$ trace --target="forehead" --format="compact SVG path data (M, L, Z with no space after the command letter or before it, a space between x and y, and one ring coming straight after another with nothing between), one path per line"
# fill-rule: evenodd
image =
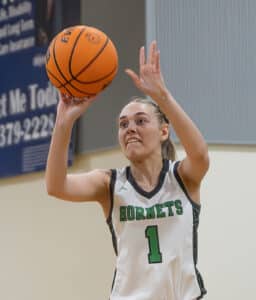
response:
M155 115L154 114L154 110L153 106L148 104L142 103L133 102L128 104L122 109L122 110L119 116L119 118L126 117L131 117L138 114L145 114L151 116Z

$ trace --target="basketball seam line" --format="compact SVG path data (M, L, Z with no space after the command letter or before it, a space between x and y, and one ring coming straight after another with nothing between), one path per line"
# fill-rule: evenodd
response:
M69 93L73 96L71 92L69 92L71 91L67 89L66 84L63 84L51 71L47 68L46 67L47 72L57 81L61 84L59 85L61 86L55 87L59 89L61 87L65 88ZM92 96L97 95L94 93L90 93L85 91L85 93Z
M109 40L108 36L104 44L100 50L94 58L81 70L74 76L71 69L71 65L72 57L73 53L72 52L71 57L69 65L69 70L72 77L73 78L77 80L78 82L80 81L76 78L87 69L101 54L106 47L109 41ZM74 47L72 48L75 48L75 44ZM83 83L82 80L81 83ZM73 50L71 51L73 52Z
M84 91L81 90L72 85L66 78L62 72L57 62L56 56L55 53L55 47L56 39L54 40L53 49L53 56L55 64L60 74L66 82L63 86L63 82L61 85L62 86L57 87L58 89L62 87L64 87L71 95L72 96L74 95L66 88L66 84L68 84L75 90L83 94L86 93L88 95L94 96L95 94L96 93L91 93ZM84 30L83 28L82 30Z
M46 67L47 73L48 73L57 81L61 84L62 87L62 82L47 68ZM66 91L72 95L70 96L73 96L71 92L68 90L66 86L63 86Z

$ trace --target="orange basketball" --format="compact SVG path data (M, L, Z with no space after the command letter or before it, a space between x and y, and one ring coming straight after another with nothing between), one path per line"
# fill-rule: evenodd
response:
M92 27L80 25L67 28L56 35L49 45L46 56L46 71L50 81L57 88L64 94L78 98L89 97L93 97L108 86L116 75L118 67L118 57L116 49L109 37L104 32Z

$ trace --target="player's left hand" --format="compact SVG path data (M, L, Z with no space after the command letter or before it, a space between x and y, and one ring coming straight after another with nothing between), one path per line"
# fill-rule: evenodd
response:
M139 75L130 69L126 69L125 72L130 76L134 83L137 88L145 94L156 100L160 97L162 93L166 88L160 67L160 52L157 48L157 44L156 41L153 41L150 46L149 53L146 60L145 53L145 48L141 47L140 51L139 60Z

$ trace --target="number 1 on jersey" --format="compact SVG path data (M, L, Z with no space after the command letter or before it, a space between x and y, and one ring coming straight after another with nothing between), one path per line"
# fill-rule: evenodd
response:
M159 241L158 232L158 227L155 225L151 226L147 226L145 231L145 235L148 240L149 249L148 260L150 264L153 263L161 263L162 261L162 254L160 251Z

